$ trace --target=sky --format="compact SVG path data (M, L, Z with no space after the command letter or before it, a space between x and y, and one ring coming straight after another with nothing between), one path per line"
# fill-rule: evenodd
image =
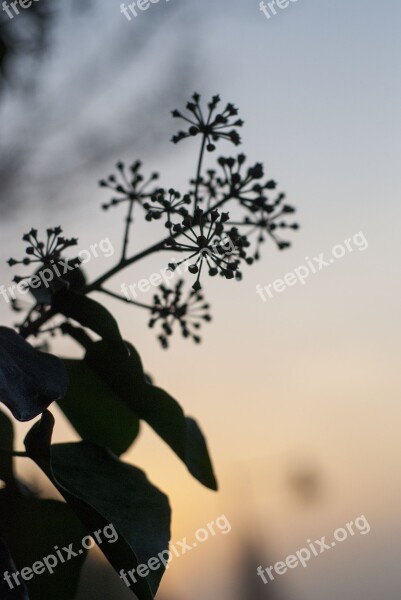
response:
M237 105L244 120L243 149L251 161L261 161L296 208L300 231L291 233L292 248L282 253L266 242L260 262L248 269L242 283L209 280L204 284L213 309L213 323L205 326L200 347L175 337L168 353L159 348L144 314L107 299L107 305L121 321L123 334L138 347L147 370L199 421L206 433L222 489L217 495L202 489L147 427L125 458L144 468L154 482L170 495L173 508L173 538L180 539L224 513L233 525L229 535L213 539L169 568L164 591L193 600L230 598L234 562L244 538L259 538L261 564L267 566L302 547L307 539L325 535L364 514L372 527L369 535L352 538L311 564L283 576L272 585L290 600L336 600L340 597L398 600L401 590L397 562L401 547L399 443L400 404L399 355L400 351L399 182L401 85L399 75L401 6L396 2L297 0L268 21L255 1L173 1L154 5L130 23L119 13L119 3L103 3L78 22L68 15L56 35L54 56L43 67L43 85L33 102L32 115L43 106L49 89L55 102L50 115L57 127L42 143L31 166L32 194L19 209L1 219L2 260L23 250L15 232L62 222L67 234L79 236L83 248L105 237L119 244L123 215L101 213L98 206L108 198L95 182L111 171L117 159L133 160L143 154L147 170L160 169L165 183L182 189L196 167L197 143L191 141L176 147L167 141L178 125L170 119L171 100L183 106L194 88L206 97L216 93ZM256 285L267 286L322 254L330 258L333 246L364 237L366 249L355 247L320 271L263 301L256 291ZM300 502L290 484L293 471L312 470L320 485L314 502ZM163 268L166 256L158 255L116 279L115 286L135 282ZM75 103L64 127L63 113L68 107L56 91L67 81L73 84ZM139 224L133 245L139 249L153 242L154 230L147 223ZM157 21L157 31L135 52L119 48L128 37L143 39ZM10 98L5 113L29 123L29 113L15 116L23 105ZM78 173L65 180L60 165L64 153ZM112 258L95 260L87 267L95 275L109 265ZM59 439L74 439L57 410ZM99 158L82 171L78 165L95 146ZM87 74L92 85L74 86L87 64L93 65ZM109 130L125 142L108 149ZM55 349L72 356L76 349L56 341ZM3 323L13 323L4 303L0 307ZM119 59L119 78L112 78L116 66L108 56ZM0 267L1 281L11 279L6 267ZM102 74L115 84L101 88ZM46 176L55 167L55 182ZM155 104L161 108L152 122ZM227 145L220 152L234 152Z

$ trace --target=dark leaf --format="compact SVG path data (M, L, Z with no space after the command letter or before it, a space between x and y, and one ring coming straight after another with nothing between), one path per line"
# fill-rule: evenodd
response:
M17 586L15 581L13 579L9 579L10 584L6 582L6 577L17 570L9 552L8 548L4 541L0 537L0 596L1 600L30 600L26 589L25 584Z
M4 449L8 451L13 451L13 427L9 418L0 410L0 448ZM13 457L0 452L0 480L11 485L14 479L13 468Z
M52 355L40 352L28 344L24 338L11 329L0 327L0 399L11 411L14 417L20 421L28 421L39 415L54 401L60 399L66 392L68 385L68 377L64 366L58 358Z
M163 390L155 386L148 386L147 401L138 412L139 417L147 422L166 443L170 446L186 465L191 474L201 483L212 490L217 490L218 486L205 439L198 425L194 419L185 416L181 407L172 397Z
M29 291L38 303L49 305L51 304L54 293L58 290L65 288L67 283L70 290L78 291L82 290L86 283L86 278L82 269L77 266L77 259L65 259L62 263L58 263L44 267L40 267L34 274L35 280L33 277L30 281ZM47 281L45 272L50 270L53 274L53 279L50 284L45 285L44 281ZM74 268L73 270L69 270L64 274L65 269L64 264ZM37 279L42 280L39 286ZM62 273L60 277L57 273ZM34 279L34 285L31 284Z
M40 574L33 574L32 578L26 582L31 600L72 600L76 595L78 588L80 573L84 563L87 552L82 546L82 539L87 535L86 530L71 510L65 503L57 501L37 498L32 495L24 495L20 493L9 493L7 489L0 491L0 535L7 543L17 567L12 571L19 571L26 567L33 569L32 565L38 561L43 562L43 558L53 555L58 561L52 574L46 570ZM58 559L55 547L61 551L64 558L68 556L62 549L72 544L78 555L63 563ZM83 553L78 553L81 548Z
M0 536L6 543L16 564L7 568L0 568L0 591L1 589L2 573L7 570L12 573L28 567L50 555L56 555L55 546L61 549L73 543L75 547L82 548L81 541L86 534L85 529L71 510L65 503L53 500L38 499L29 489L14 478L11 457L2 458L0 453L0 479L6 482L6 487L0 490ZM80 574L86 555L86 549L75 558L62 564L60 560L52 575L47 571L33 576L26 583L31 600L72 600L76 595ZM13 451L13 430L11 421L0 411L0 446ZM13 579L14 587L14 595L8 596L0 592L0 598L20 599L29 597L22 592L26 589ZM23 583L23 579L19 576L19 581ZM0 546L0 562L2 552ZM11 588L7 586L11 593Z
M99 341L91 345L87 350L85 358L88 364L111 389L115 390L118 394L129 406L135 410L144 399L148 388L140 356L134 347L130 343L116 344L111 345L105 341ZM136 402L134 407L133 396L136 396Z
M66 321L66 322L62 323L60 327L61 332L65 335L68 335L84 348L86 348L91 344L93 340L83 328L74 326L70 322Z
M50 447L51 438L54 422L52 415L47 410L43 415L41 421L34 425L26 437L25 444L28 453L47 475L89 531L94 531L112 523L118 534L118 540L111 544L103 544L99 546L117 572L130 570L167 551L170 534L170 510L167 497L149 483L144 473L138 469L120 461L109 450L87 442L55 445ZM160 564L159 570L150 570L146 577L137 577L137 582L132 584L132 590L140 600L153 600L165 568Z
M104 339L110 342L117 342L121 341L121 335L116 321L109 311L100 304L88 297L70 290L64 290L54 295L52 306L56 311L90 329Z
M115 346L111 348L106 342L96 342L88 350L86 356L87 362L104 382L120 396L139 418L145 420L174 451L185 464L192 475L208 488L216 490L217 484L207 447L204 437L195 421L185 416L181 407L174 399L161 389L146 382L140 358L134 347L127 343L131 356L127 356L124 348Z
M69 377L70 385L66 395L58 403L60 407L79 435L85 440L107 447L118 456L124 453L131 445L139 433L139 419L115 391L106 384L88 364L86 360L64 360Z

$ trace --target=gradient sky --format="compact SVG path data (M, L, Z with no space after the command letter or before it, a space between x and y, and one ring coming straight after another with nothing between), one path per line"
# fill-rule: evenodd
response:
M174 1L174 11L161 2L130 24L119 14L119 2L108 3L83 17L82 25L74 30L70 21L58 35L58 55L47 68L46 87L65 76L72 78L77 57L98 52L100 74L109 48L99 42L137 34L152 19L166 18L158 34L136 60L127 58L126 74L118 90L111 90L87 108L84 88L80 100L83 122L100 127L107 118L109 127L137 128L137 122L124 122L124 107L129 99L143 111L152 104L160 80L166 78L177 37L182 36L199 82L194 84L203 95L220 92L224 100L236 103L245 122L242 148L252 161L264 160L268 171L298 210L299 231L292 234L293 248L280 254L272 244L266 244L259 264L247 270L243 283L205 281L205 290L213 306L214 323L205 327L200 348L175 338L169 353L160 350L146 324L146 315L112 301L106 303L122 321L123 334L139 348L147 370L184 405L186 412L197 417L206 432L223 490L216 496L202 489L148 429L126 457L146 469L153 481L170 494L174 512L174 539L186 536L224 512L234 526L231 534L211 541L170 569L164 584L181 598L196 581L193 600L228 598L230 558L244 533L258 531L266 548L266 562L281 559L302 546L307 538L320 537L364 513L373 528L369 535L349 541L305 570L298 569L280 579L289 600L336 600L343 597L375 600L381 592L387 600L399 600L401 589L398 562L401 548L400 491L400 282L400 185L399 180L401 83L399 78L401 7L396 1L299 0L268 21L259 10L257 1ZM95 181L108 172L117 158L134 159L143 152L135 145L123 156L110 156L54 199L50 193L2 223L2 259L21 251L14 232L61 222L68 234L80 236L83 248L105 236L119 243L120 215L105 216L97 207L107 197L96 189ZM195 141L173 148L167 140L178 124L169 119L170 104L158 118L164 129L151 148L144 147L147 168L160 168L165 185L185 186L185 173L193 174L197 149ZM362 231L369 248L348 254L325 270L263 303L256 293L256 284L266 285L314 257ZM314 468L322 479L321 497L314 506L298 504L286 481L293 468ZM42 152L37 169L81 137L63 129ZM156 256L115 281L131 283L164 267L166 256ZM135 242L139 248L152 242L152 226L140 224ZM76 49L61 75L59 68L66 47ZM58 427L60 439L72 439L60 416ZM99 260L88 266L94 274L107 265ZM7 323L13 322L3 303L0 312ZM77 350L57 344L59 350L70 355ZM8 284L9 272L1 267L1 280ZM181 105L189 92L185 83ZM149 95L136 91L143 84ZM231 154L231 146L219 150Z

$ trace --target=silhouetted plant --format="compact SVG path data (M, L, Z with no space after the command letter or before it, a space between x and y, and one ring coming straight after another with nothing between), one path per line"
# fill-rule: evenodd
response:
M0 536L6 545L0 543L0 570L13 562L19 567L30 565L51 551L51 544L74 541L111 521L120 535L114 546L99 546L117 572L134 568L169 547L170 510L167 498L150 483L142 472L118 459L138 436L141 419L147 422L177 454L193 476L212 491L218 488L204 437L194 419L185 416L178 403L146 377L139 354L131 344L123 340L116 320L106 308L89 297L92 292L102 293L149 311L149 327L160 327L159 342L166 348L177 324L183 336L198 342L200 324L211 320L209 304L204 300L201 279L205 273L240 281L243 268L259 258L260 246L267 235L282 249L290 245L277 236L279 228L298 227L281 219L295 210L284 202L283 193L271 199L266 195L277 187L272 179L265 180L261 163L245 167L245 155L218 159L217 169L203 172L205 152L213 152L220 140L240 144L238 111L231 103L219 112L220 97L214 96L204 112L197 93L187 105L188 117L175 109L173 117L184 120L190 128L173 136L173 143L200 135L200 149L195 176L185 194L157 186L158 173L143 176L139 160L128 166L119 161L116 173L99 182L102 187L114 191L111 200L103 204L104 211L125 204L126 212L121 252L117 264L89 283L77 258L65 258L64 252L78 244L77 238L65 238L60 227L48 228L44 241L35 228L22 237L27 246L24 258L8 260L11 267L35 267L36 285L31 276L15 275L14 282L28 287L35 301L18 327L19 332L0 327L0 398L18 421L28 421L42 414L25 439L26 452L13 451L13 428L8 418L0 412L0 477L7 485L0 492ZM173 290L161 284L150 305L131 300L105 287L107 280L150 254L171 250L188 255L181 261L168 265L173 272L184 262L195 280L186 293L183 279L178 280ZM74 598L84 555L51 575L42 575L26 582L27 591L20 588L21 598L66 600ZM37 499L14 475L12 456L29 456L44 472L68 504ZM82 359L61 359L33 348L25 339L51 333L71 336L85 351ZM146 222L163 221L167 234L146 249L129 256L131 228L140 211ZM51 444L54 419L47 407L55 400L83 441L79 443ZM154 598L164 569L160 567L132 585L132 590L142 600ZM40 276L46 271L53 276L46 286ZM12 307L19 312L24 308L16 301ZM225 210L231 204L235 217ZM68 505L81 523L74 521ZM26 540L21 544L21 530Z

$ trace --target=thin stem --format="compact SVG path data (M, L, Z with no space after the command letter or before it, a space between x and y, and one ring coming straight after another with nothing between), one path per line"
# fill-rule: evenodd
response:
M141 303L135 301L130 299L125 296L115 293L102 287L97 290L98 291L114 298L125 302L142 308L151 309L152 307L148 305Z
M23 321L23 326L24 326L28 323L29 323L31 315L33 314L36 309L36 306L33 306L29 311L26 316L24 323Z
M92 345L93 341L91 337L82 328L73 326L72 324L67 321L63 323L59 327L63 334L67 334L84 348L87 349Z
M227 223L228 225L241 226L252 226L255 224L253 223L249 223L238 221L228 221Z
M121 260L121 261L97 279L91 284L85 287L84 291L82 292L86 294L95 291L99 291L103 283L122 270L141 259L148 256L153 253L164 249L165 242L170 238L167 238L157 243L128 259Z
M196 208L199 200L198 196L199 186L200 175L201 175L203 161L205 148L206 146L206 141L207 137L204 133L201 147L198 164L196 180L195 185L195 208Z
M22 457L29 458L28 454L25 452L12 451L4 448L0 448L0 454L1 454L13 457Z
M123 245L121 259L121 261L125 261L129 240L129 234L130 228L132 221L132 214L133 210L134 202L133 200L130 200L128 214L126 220L126 224Z
M26 338L32 335L37 334L41 326L50 320L50 318L56 315L58 313L54 309L50 309L35 321L31 323L26 326L21 327L20 334L22 337Z

